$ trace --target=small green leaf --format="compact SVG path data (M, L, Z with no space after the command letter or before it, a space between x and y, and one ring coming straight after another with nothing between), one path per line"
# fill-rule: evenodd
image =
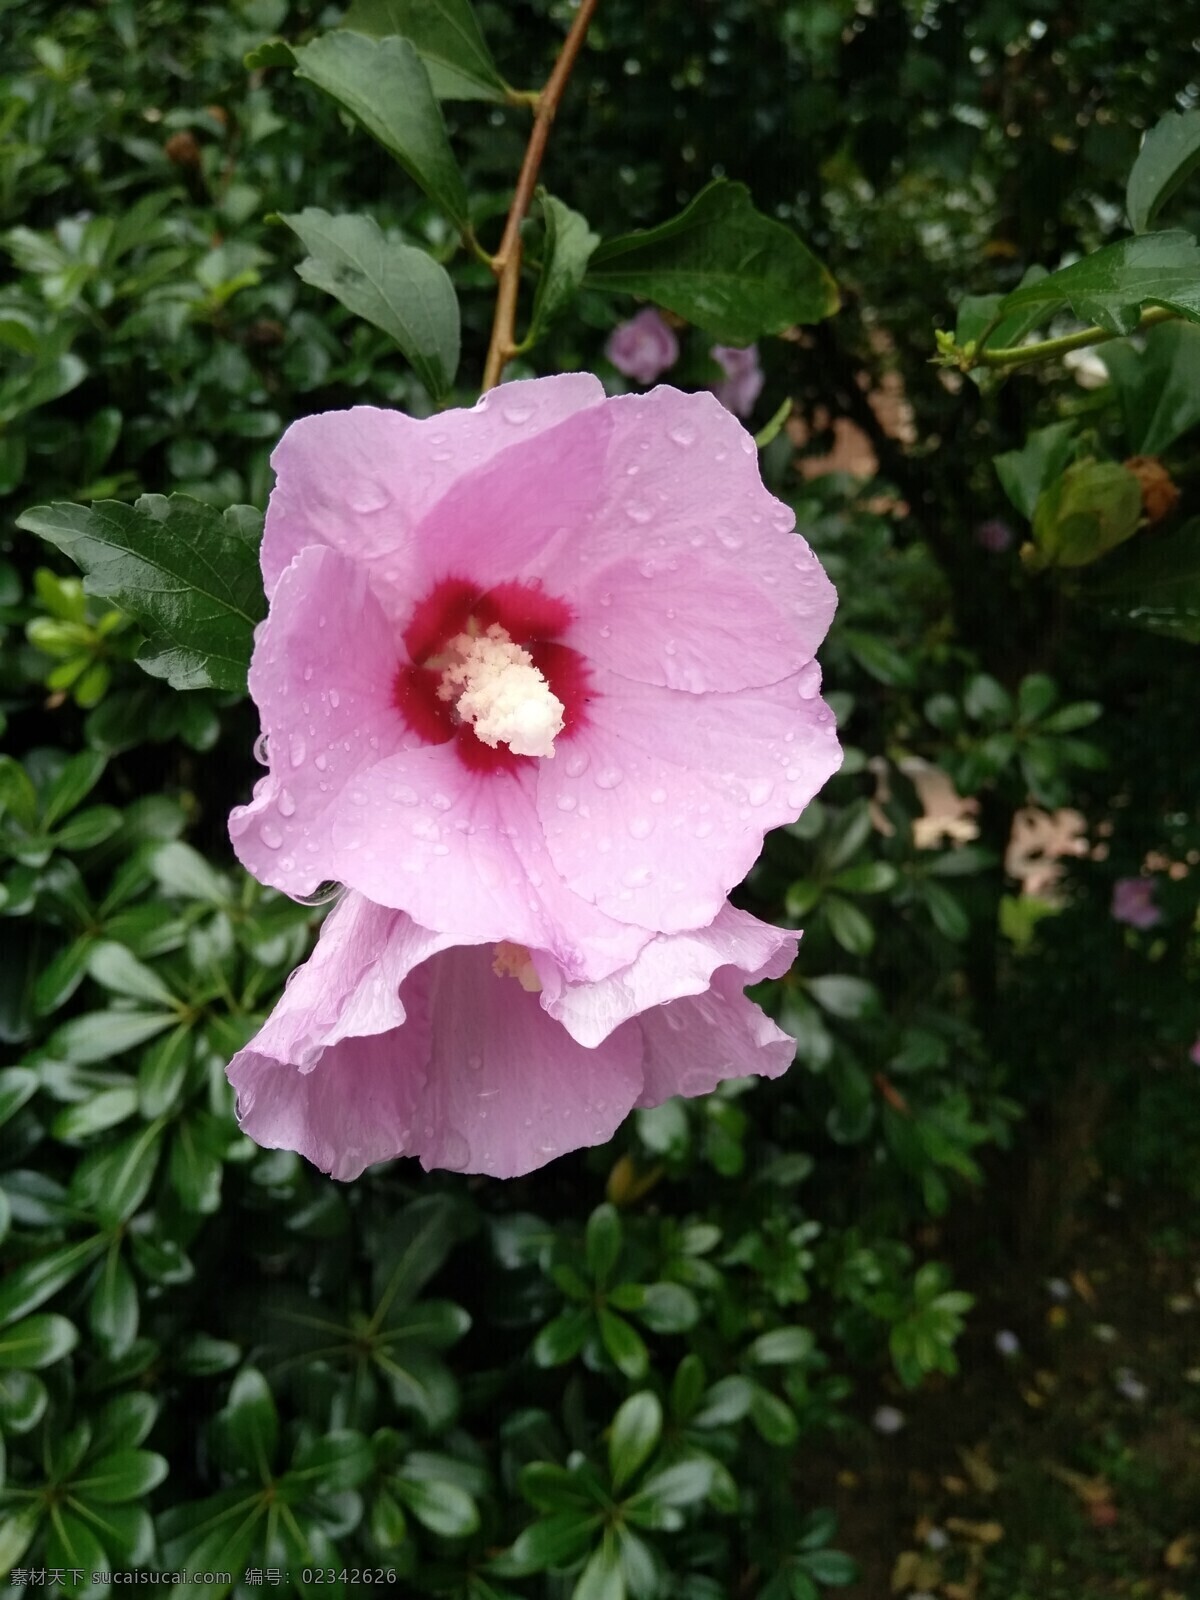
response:
M819 1550L804 1554L799 1558L805 1570L819 1583L832 1586L844 1586L855 1582L859 1575L858 1567L852 1558L842 1552L834 1550Z
M599 1516L576 1511L564 1511L542 1518L524 1529L507 1552L493 1564L507 1576L518 1576L568 1565L585 1553L591 1544L593 1531L599 1522Z
M32 1098L38 1087L37 1075L28 1069L19 1067L0 1068L0 1126L4 1123Z
M782 1447L792 1444L798 1436L799 1426L794 1412L787 1403L766 1389L755 1385L750 1407L750 1417L761 1437L769 1444Z
M63 818L73 811L91 791L103 773L107 763L107 756L100 752L88 750L71 757L63 766L47 791L42 810L41 825L48 832Z
M857 1019L879 1010L879 995L874 985L865 980L848 975L834 974L809 979L807 986L813 997L821 1007L831 1015L851 1020Z
M1149 304L1163 306L1194 322L1200 322L1200 250L1190 235L1178 230L1138 236L1118 241L1007 295L1002 306L1006 313L1038 308L1040 324L1068 307L1084 322L1096 324L1113 335L1131 334L1137 326L1142 308Z
M440 99L503 102L507 97L507 87L494 64L469 0L354 0L340 26L374 38L397 35L408 39L419 53L427 69L434 94Z
M1115 462L1081 461L1068 468L1040 496L1033 516L1033 534L1039 566L1075 567L1088 565L1133 535L1142 516L1142 499L1139 481L1127 468Z
M184 496L145 495L132 507L116 501L96 501L90 509L65 503L31 509L18 518L19 525L55 545L84 571L86 592L109 599L136 619L148 636L137 658L149 675L164 678L176 689L207 687L244 691L255 623L266 613L257 553L262 515L251 507L233 507L223 513Z
M527 344L534 345L555 320L569 308L583 282L588 264L599 242L599 236L591 231L584 217L544 191L539 191L539 198L545 232L541 270L536 289Z
M450 146L445 125L421 57L407 38L371 39L357 32L340 31L326 34L295 50L296 74L316 84L353 114L377 141L394 156L414 180L461 230L468 225L467 198L463 179Z
M396 1493L424 1526L443 1538L465 1538L477 1531L480 1521L478 1510L472 1497L458 1485L442 1480L398 1476L391 1480Z
M1031 522L1038 499L1047 486L1061 474L1069 459L1075 424L1070 422L1059 422L1029 433L1022 449L1001 454L993 458L993 464L1005 493L1016 509Z
M45 1383L33 1373L24 1369L0 1370L0 1430L16 1434L30 1432L40 1422L46 1411L49 1397Z
M606 1534L603 1542L592 1554L571 1594L571 1600L626 1600L625 1584L617 1545L613 1538Z
M175 997L170 989L156 973L142 963L124 946L109 940L93 945L88 958L88 971L92 978L110 992L146 1001L153 1005L172 1006L175 1002Z
M4 1326L40 1306L94 1259L106 1245L104 1235L97 1236L49 1251L35 1260L8 1271L0 1288L0 1326Z
M810 1329L803 1327L781 1327L764 1333L754 1340L747 1352L749 1359L759 1364L781 1364L788 1365L806 1361L812 1354L815 1347L815 1338Z
M88 1463L86 1468L72 1483L81 1496L107 1504L143 1498L168 1476L168 1463L164 1457L154 1452L136 1449L119 1450Z
M78 1333L74 1325L64 1317L51 1313L32 1315L14 1326L0 1333L0 1368L21 1368L38 1369L51 1365L75 1348L78 1341Z
M598 288L642 296L683 316L722 343L745 346L764 334L779 334L794 324L820 321L836 312L840 299L833 279L792 230L756 211L746 186L719 178L705 188L681 213L656 227L606 241L593 253L585 280Z
M697 1455L658 1469L647 1478L631 1503L647 1503L658 1506L681 1507L697 1502L707 1496L712 1480L711 1464L706 1457Z
M670 1334L686 1331L696 1325L700 1317L700 1306L691 1290L678 1283L656 1282L645 1286L640 1305L635 1309L639 1320L653 1332Z
M645 1377L649 1367L649 1358L646 1345L634 1328L625 1319L606 1309L600 1309L598 1319L601 1339L605 1349L619 1370L632 1380L637 1381Z
M609 1464L614 1492L618 1490L636 1474L654 1452L661 1437L663 1417L661 1403L651 1391L643 1391L629 1397L619 1408L612 1423L609 1440Z
M72 1510L60 1507L56 1509L50 1520L49 1531L44 1552L44 1560L48 1568L71 1569L82 1569L89 1577L94 1570L107 1570L106 1553L91 1526Z
M132 1086L123 1084L94 1093L90 1098L67 1107L56 1116L51 1124L51 1131L54 1137L66 1143L74 1143L119 1124L135 1114L137 1109L137 1095Z
M138 1294L132 1275L117 1250L110 1250L89 1302L88 1319L93 1333L108 1356L117 1360L127 1353L137 1336L139 1317Z
M1143 234L1154 220L1158 212L1200 164L1200 111L1192 110L1183 113L1167 112L1147 134L1129 175L1126 196L1127 214L1134 233Z
M617 1261L621 1248L622 1228L620 1218L614 1205L605 1203L595 1209L588 1218L585 1243L585 1258L589 1273L598 1284L606 1283Z
M254 1367L246 1367L235 1377L226 1406L220 1415L222 1427L234 1458L238 1464L254 1472L265 1481L269 1481L278 1435L278 1419L274 1399L263 1375Z
M359 215L334 216L314 207L281 219L297 234L309 255L296 269L303 281L325 290L350 310L390 335L435 400L444 399L452 387L460 354L460 318L457 298L449 275L426 251L386 238L372 218Z
M39 1501L33 1504L14 1508L6 1506L4 1518L0 1520L0 1569L10 1571L17 1566L36 1535L44 1510L43 1504Z
M111 1225L125 1221L135 1213L149 1190L157 1165L161 1141L162 1122L152 1122L129 1135L113 1146L89 1151L76 1168L71 1181L71 1198L86 1209L93 1211L99 1220Z

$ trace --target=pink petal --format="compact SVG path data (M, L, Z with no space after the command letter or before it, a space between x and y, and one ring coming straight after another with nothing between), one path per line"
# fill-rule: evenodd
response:
M798 936L760 921L749 914L726 904L708 927L684 933L657 936L648 943L629 966L599 982L579 984L564 983L559 974L536 963L543 983L542 1006L582 1044L593 1047L626 1021L682 996L703 994L718 968L736 969L735 977L742 986L783 974L794 961Z
M598 673L588 724L577 733L563 759L539 763L537 800L551 860L569 886L609 915L663 933L707 926L719 912L726 894L754 864L766 831L793 820L842 762L832 715L816 695L817 676L812 666L780 683L730 694L694 695Z
M604 398L601 383L589 374L576 373L505 385L485 396L473 410L453 409L419 421L396 411L362 407L304 418L289 427L271 459L278 478L268 509L262 549L262 563L268 598L297 552L309 545L331 546L367 564L379 581L379 590L412 595L411 575L417 556L412 538L419 521L461 476L577 411L597 405Z
M587 1050L541 1010L538 995L525 992L513 978L497 978L491 969L492 951L455 948L425 964L410 980L410 988L421 991L432 1029L428 1071L416 1108L413 1150L426 1168L443 1167L507 1178L527 1173L568 1150L607 1142L631 1109L641 1089L641 1038L635 1026L618 1031L596 1048Z
M693 1096L709 1093L726 1078L754 1075L776 1078L788 1069L794 1057L796 1043L741 992L746 977L735 968L725 967L714 975L710 988L695 997L683 998L645 1012L639 1021L645 1047L642 1069L644 1085L637 1104L643 1107L654 1106L676 1095Z
M807 544L793 532L795 514L763 486L752 436L710 393L685 394L664 385L647 394L610 398L603 410L612 425L601 492L590 523L572 544L549 547L536 559L548 588L571 599L578 618L566 641L596 664L644 681L692 689L726 690L778 681L812 660L834 614L836 593ZM590 418L581 415L557 430L558 440L583 431Z
M381 903L403 909L420 924L463 940L509 940L546 951L573 977L601 977L632 960L647 938L646 931L612 918L567 888L549 858L533 799L533 764L511 773L475 773L458 761L451 746L433 746L399 753L362 774L336 804L322 842L321 859L326 876L341 881Z
M370 589L365 570L328 548L306 548L280 578L267 620L260 625L248 679L268 742L269 773L257 784L253 801L230 814L230 832L238 858L256 878L297 897L311 893L329 877L334 805L355 776L401 747L409 736L391 700L399 653L392 629Z
M244 1132L262 1147L293 1150L338 1180L353 1180L369 1165L408 1153L412 1149L414 1120L428 1052L428 1036L411 1020L405 1027L383 1034L348 1038L327 1049L314 1069L307 1073L247 1046L232 1059L226 1072L238 1096L239 1122Z

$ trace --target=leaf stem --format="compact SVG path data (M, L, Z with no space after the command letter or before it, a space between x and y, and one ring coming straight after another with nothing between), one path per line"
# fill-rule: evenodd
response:
M971 363L973 367L1006 368L1049 359L1082 348L1127 336L1114 333L1094 325L1070 334L1032 344L980 351ZM1141 331L1164 321L1176 319L1177 313L1170 308L1160 306L1150 308L1142 316L1134 332Z
M490 263L498 283L496 308L482 383L484 393L499 383L506 363L516 353L515 324L521 265L521 224L529 209L553 120L598 4L598 0L581 0L577 13L546 86L537 97L535 117L501 242Z

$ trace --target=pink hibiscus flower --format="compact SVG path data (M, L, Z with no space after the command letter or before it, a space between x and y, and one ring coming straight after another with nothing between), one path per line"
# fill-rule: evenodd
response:
M763 388L765 379L760 366L758 349L755 344L745 348L716 346L710 350L711 357L725 370L726 379L714 385L712 391L721 403L736 416L745 417L750 414Z
M653 938L630 964L600 983L576 984L549 953L508 943L458 943L351 892L330 913L311 959L296 971L264 1028L228 1065L243 1130L263 1147L293 1149L338 1179L352 1179L373 1163L405 1155L419 1157L423 1166L510 1177L529 1172L565 1151L607 1141L633 1106L653 1106L674 1095L702 1095L729 1075L780 1075L793 1060L794 1043L742 994L744 984L784 972L794 957L796 938L729 906L703 931Z
M605 347L606 357L619 372L643 385L651 384L677 361L680 352L676 334L654 307L647 307L628 320L618 325L610 335Z
M269 771L229 821L237 856L258 879L300 898L333 879L456 943L510 940L548 953L573 982L599 980L628 965L654 935L708 926L759 853L765 831L792 820L841 762L814 655L835 609L833 588L784 507L762 487L753 440L711 396L670 390L606 399L597 379L580 373L502 386L474 407L421 420L367 407L307 418L291 426L272 459L277 473L261 553L270 613L257 634L249 681L265 733Z
M1150 929L1162 920L1162 912L1154 903L1154 878L1127 877L1117 880L1114 884L1111 907L1111 915L1113 919L1142 930Z

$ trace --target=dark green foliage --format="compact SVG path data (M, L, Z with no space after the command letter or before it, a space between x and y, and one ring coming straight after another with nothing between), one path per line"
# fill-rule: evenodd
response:
M232 870L223 819L254 781L244 669L263 602L254 552L274 441L293 416L349 404L469 403L482 364L495 285L474 247L495 249L539 86L569 18L558 1L358 0L343 19L281 0L93 7L10 7L0 152L0 240L12 269L0 290L0 701L8 753L0 758L0 1565L231 1572L189 1592L250 1597L253 1569L291 1572L275 1593L359 1594L354 1580L301 1574L369 1568L387 1593L537 1600L809 1600L855 1581L829 1514L795 1503L791 1465L824 1461L830 1431L860 1425L865 1374L951 1375L969 1302L946 1263L983 1194L987 1233L1015 1234L1023 1183L1009 1149L1100 1084L1129 1180L1196 1186L1188 1050L1197 1035L1195 641L1200 636L1194 328L1172 323L1104 346L1112 383L1085 394L1054 364L968 385L930 361L934 323L1002 349L1072 309L1124 334L1146 304L1195 310L1195 245L1196 219L1194 112L1158 118L1186 84L1184 8L1120 4L1043 23L1024 7L605 1L555 126L527 237L519 374L599 365L607 331L645 296L688 320L676 382L711 382L710 344L759 340L767 382L752 428L792 400L818 455L834 415L854 419L878 456L878 480L801 476L787 428L761 458L840 590L840 613L821 657L847 760L800 821L774 835L738 898L762 916L805 929L799 962L760 997L797 1042L790 1074L635 1113L613 1142L508 1185L386 1166L345 1187L240 1135L223 1070L310 947L321 919ZM1023 896L1006 855L1013 815L1027 805L1079 807L1092 831L1056 886ZM1109 918L1113 880L1140 873L1150 851L1193 872L1154 879L1162 923L1142 933ZM1161 455L1183 498L1152 525L1126 459ZM866 397L900 373L913 416L908 436L884 429ZM939 825L922 798L930 772L951 780L974 814ZM1000 514L1024 523L1006 552L975 539Z

